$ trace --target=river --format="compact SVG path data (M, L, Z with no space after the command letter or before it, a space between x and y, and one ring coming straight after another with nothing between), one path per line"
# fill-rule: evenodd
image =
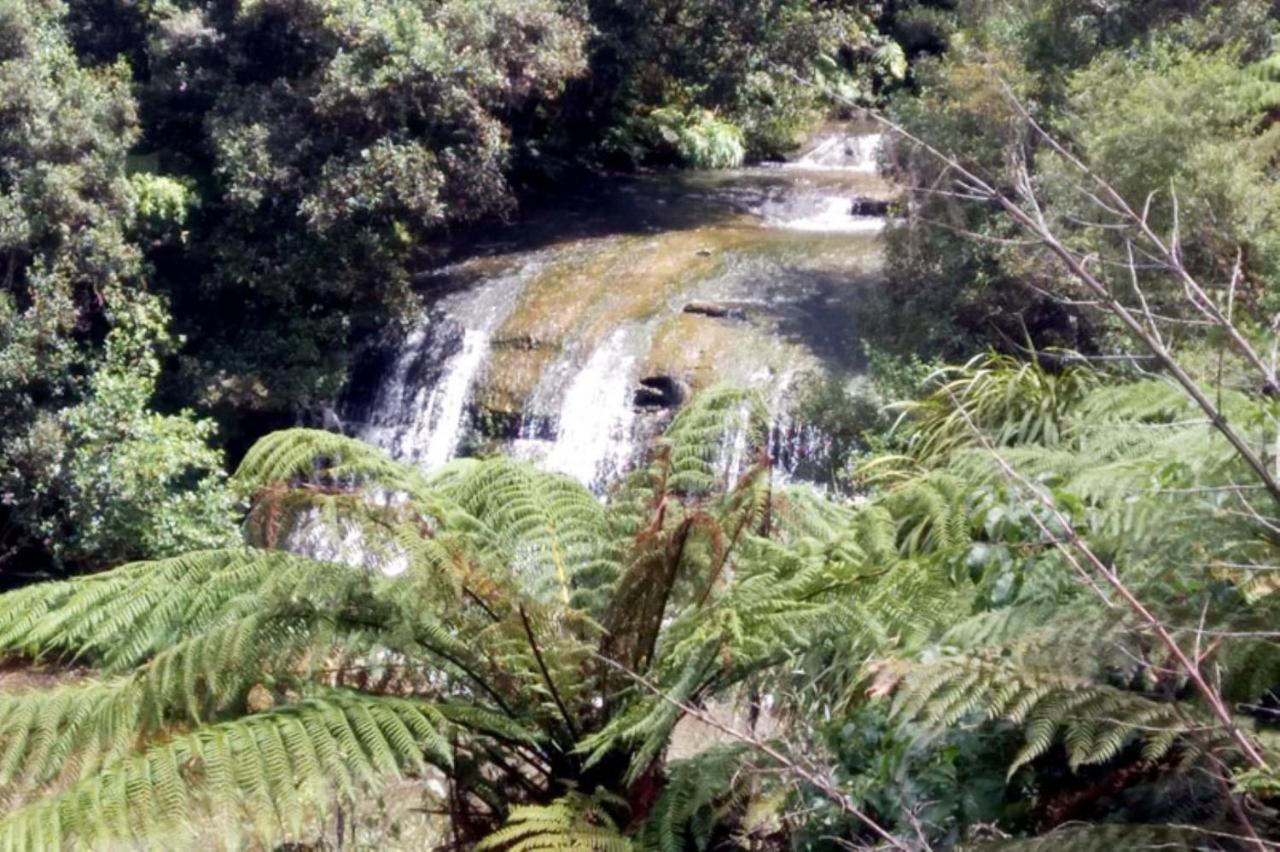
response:
M346 430L430 471L457 456L503 451L573 477L600 493L624 471L677 407L700 389L722 382L758 388L775 417L770 447L783 475L796 474L822 438L792 417L790 408L807 383L823 375L852 376L861 368L852 311L865 286L879 277L883 203L890 191L875 168L880 136L865 130L831 126L791 161L718 172L656 175L604 181L537 210L472 248L469 256L420 275L424 291L432 294L420 321L355 374L340 413ZM734 447L726 447L726 474L733 477Z

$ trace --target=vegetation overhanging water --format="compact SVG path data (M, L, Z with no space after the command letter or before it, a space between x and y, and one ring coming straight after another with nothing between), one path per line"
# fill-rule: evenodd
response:
M0 0L0 748L0 848L438 848L488 850L1273 848L1280 844L1280 611L1280 378L1277 374L1280 254L1280 14L1272 0L324 0L134 3L127 0Z

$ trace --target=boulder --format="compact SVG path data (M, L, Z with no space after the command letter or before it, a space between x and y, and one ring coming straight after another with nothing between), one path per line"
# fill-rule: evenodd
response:
M679 407L689 396L689 388L681 380L665 375L656 375L640 379L639 384L634 393L633 403L635 407L647 409L669 409Z
M889 214L890 200L867 197L855 197L852 202L850 212L853 216L876 217L883 217Z

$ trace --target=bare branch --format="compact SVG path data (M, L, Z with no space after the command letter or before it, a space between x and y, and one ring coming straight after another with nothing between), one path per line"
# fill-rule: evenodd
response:
M1054 540L1055 545L1079 570L1083 570L1072 551L1078 553L1104 582L1114 590L1127 606L1156 636L1164 647L1174 658L1249 762L1260 769L1269 770L1269 766L1259 747L1236 726L1231 711L1222 696L1204 676L1198 662L1189 657L1160 618L1147 608L1113 568L1101 560L1050 496L1015 469L980 430L957 399L951 395L956 408L977 439L993 458L1005 477L1027 492L1046 509L1062 531L1065 541L1032 513L1032 517L1045 533Z
M725 724L699 708L676 699L644 677L619 663L601 654L593 654L596 659L623 674L685 714L731 738L761 752L779 765L782 769L815 789L844 812L856 818L892 848L909 852L912 848L891 833L858 807L830 781L804 766L756 735L740 731Z

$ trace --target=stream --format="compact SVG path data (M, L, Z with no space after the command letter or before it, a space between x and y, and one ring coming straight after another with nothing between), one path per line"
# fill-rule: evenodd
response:
M770 448L782 475L799 476L805 458L818 450L822 437L795 419L790 408L807 383L820 376L852 377L860 368L852 310L864 286L880 274L879 234L890 189L876 172L879 135L855 128L831 127L816 135L804 152L791 161L711 173L685 173L612 180L497 230L468 257L421 275L424 291L434 294L419 323L354 375L340 412L345 430L429 471L458 456L501 451L573 477L599 493L635 462L639 451L693 393L720 382L758 388L774 416ZM727 476L745 447L725 449Z

